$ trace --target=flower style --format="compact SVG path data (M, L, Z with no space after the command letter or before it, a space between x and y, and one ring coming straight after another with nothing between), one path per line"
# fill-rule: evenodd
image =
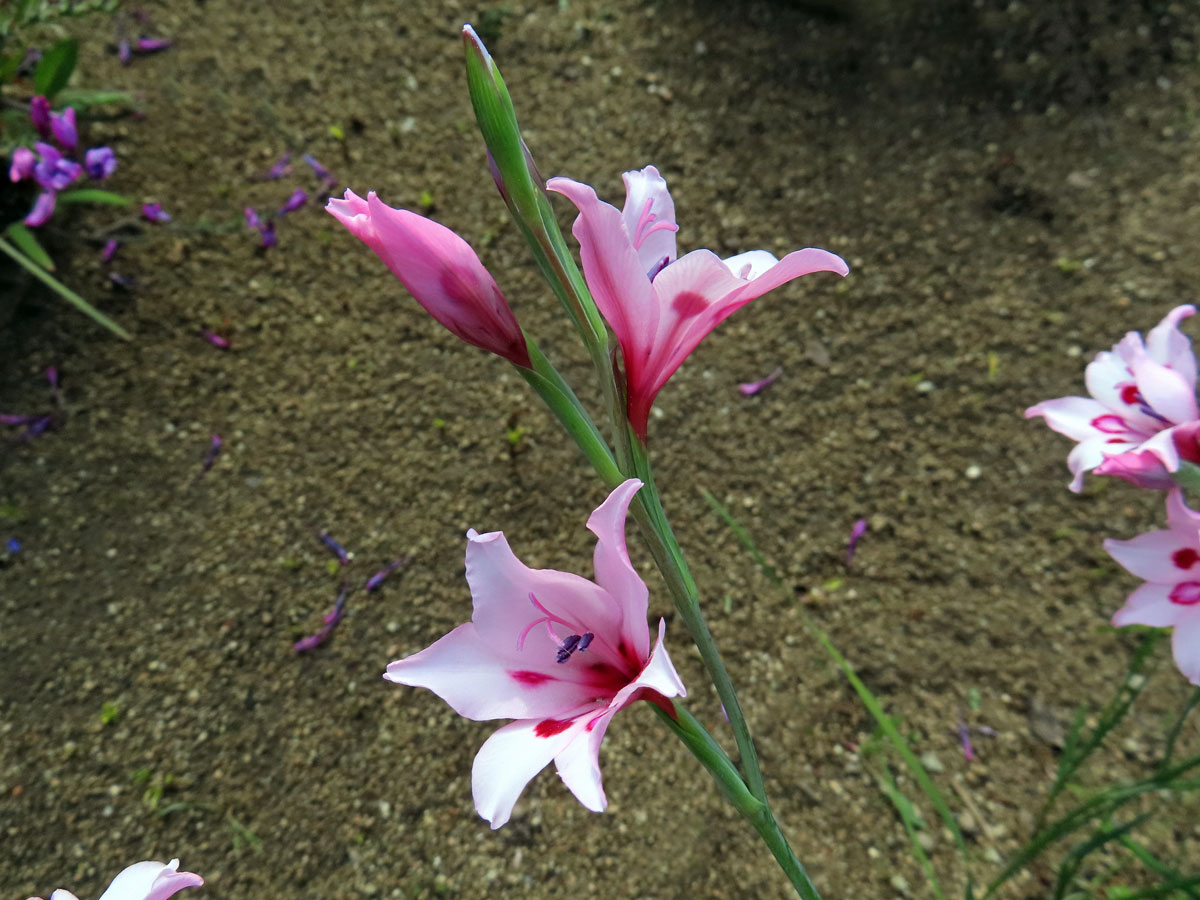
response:
M596 303L618 339L623 354L628 385L628 418L636 433L645 441L649 412L656 394L703 338L732 313L759 296L799 276L818 271L849 272L843 259L814 247L790 253L780 261L764 249L751 251L722 260L709 250L695 250L677 259L674 205L664 180L653 165L623 174L627 195L622 211L600 200L592 187L563 177L549 179L547 188L567 196L580 211L572 230L580 245L585 278Z
M203 879L194 873L178 871L179 859L174 859L166 864L155 861L145 861L133 864L119 873L102 895L99 900L166 900L181 890L190 887L198 887L204 884ZM78 900L74 894L64 889L57 889L50 896L49 900Z
M1167 495L1168 528L1143 534L1127 541L1108 539L1104 545L1107 552L1130 573L1146 581L1127 598L1126 604L1112 618L1112 625L1123 626L1137 624L1160 628L1173 627L1173 654L1177 666L1192 684L1200 685L1200 515L1187 506L1181 489L1173 488Z
M599 812L607 806L598 760L600 744L614 714L637 699L647 699L673 711L668 698L687 695L663 644L666 623L660 620L657 641L651 650L647 621L648 589L631 564L623 534L629 504L642 483L634 478L621 483L590 517L586 526L599 538L594 552L595 582L564 571L529 569L514 556L502 532L467 534L466 573L473 599L473 618L420 652L390 664L384 677L395 683L430 688L461 715L472 720L515 718L485 741L473 764L472 787L477 812L496 829L506 823L524 786L553 759L565 785L587 809Z
M365 201L348 189L343 199L330 199L325 209L374 251L428 313L462 340L496 354L523 368L532 368L525 338L505 297L474 251L463 239L445 227L411 211L389 208L370 191Z
M1074 476L1069 489L1081 491L1085 471L1114 475L1144 488L1167 489L1173 484L1170 473L1178 471L1181 459L1200 464L1200 413L1196 398L1197 365L1190 339L1177 328L1181 320L1196 313L1194 305L1181 305L1172 310L1144 339L1139 332L1129 332L1110 352L1102 350L1086 368L1086 384L1091 397L1065 397L1042 402L1026 410L1025 417L1043 416L1050 428L1079 442L1068 456L1068 467Z

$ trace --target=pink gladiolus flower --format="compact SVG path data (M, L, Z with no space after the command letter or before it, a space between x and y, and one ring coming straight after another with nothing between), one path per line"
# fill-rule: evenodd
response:
M174 859L166 864L155 861L144 861L132 865L120 872L98 900L166 900L185 888L203 886L203 879L194 873L178 871L179 859ZM75 894L64 889L58 889L51 894L50 900L78 900Z
M525 339L507 301L471 247L454 232L414 212L389 208L371 191L365 201L347 189L344 199L330 199L325 209L378 255L427 312L454 334L469 343L496 354L523 368L532 368Z
M1195 306L1182 305L1172 310L1144 339L1139 332L1130 332L1110 351L1100 352L1086 368L1086 385L1092 398L1066 397L1045 401L1027 409L1025 417L1042 416L1051 428L1079 442L1068 456L1068 467L1074 476L1069 489L1081 491L1085 471L1114 475L1148 489L1168 489L1173 483L1169 474L1178 470L1181 459L1200 464L1200 413L1196 398L1197 365L1190 339L1178 329L1179 321L1196 313Z
M527 783L552 760L567 787L586 808L599 812L606 808L598 757L601 741L614 714L637 699L647 699L674 713L668 698L687 695L663 644L665 624L661 619L653 650L647 620L648 589L632 566L626 550L624 527L629 504L642 482L631 478L618 487L590 517L586 526L599 538L594 552L595 583L564 571L529 569L514 556L502 532L467 534L466 573L474 602L473 618L420 652L390 664L384 677L392 682L431 689L461 715L472 720L516 719L492 734L473 761L472 786L476 810L496 829L508 821L515 803Z
M644 441L649 413L656 394L702 339L729 315L759 296L799 276L822 270L848 274L846 263L836 255L814 248L796 251L779 260L765 250L755 250L722 260L709 250L695 250L677 259L674 206L664 179L652 165L623 174L627 197L622 211L600 200L592 187L564 178L550 178L546 188L566 195L580 211L572 230L579 242L585 277L598 307L614 331L622 350L628 384L628 420Z
M1146 582L1128 597L1126 603L1112 618L1112 625L1123 626L1137 624L1160 628L1173 627L1173 654L1177 666L1192 684L1200 685L1200 515L1186 505L1181 489L1173 488L1167 495L1168 528L1143 534L1127 541L1108 539L1104 544L1106 550L1122 567Z

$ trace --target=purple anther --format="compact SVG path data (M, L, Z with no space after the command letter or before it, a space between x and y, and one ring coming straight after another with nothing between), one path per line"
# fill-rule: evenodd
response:
M846 568L850 567L854 557L858 543L867 530L868 526L868 522L865 518L861 518L855 522L852 528L848 542L845 557Z
M350 555L341 544L331 537L327 531L320 531L317 536L320 540L338 559L341 564L346 565L350 560Z
M664 256L659 260L648 270L647 275L651 281L668 265L670 264L671 260L669 256Z
M136 285L136 279L130 276L125 276L116 272L109 272L108 277L111 283L118 287L127 290L132 290Z
M372 592L378 589L390 574L400 567L407 564L411 558L409 555L395 559L385 567L366 580L365 587L366 592Z
M90 148L85 152L84 167L89 177L96 180L106 179L114 173L117 167L117 158L114 151L110 147L103 146L95 148Z
M102 250L101 256L102 262L111 262L119 249L120 243L114 239L110 239L105 244Z
M763 379L753 382L739 384L739 390L745 396L752 396L757 394L772 384L782 375L783 371L781 367L777 367L776 369Z
M297 188L290 196L285 203L280 209L278 214L285 215L298 209L308 201L309 197L308 193L302 188Z
M173 42L169 39L151 38L142 37L138 39L134 45L133 49L140 54L149 54L162 51L172 46Z
M142 208L142 214L148 221L156 223L168 223L172 221L171 217L164 209L159 202L144 204Z
M53 213L56 205L56 192L52 190L44 190L36 199L34 205L23 221L26 226L37 227L42 225L49 220Z
M570 634L562 643L557 651L557 663L562 664L566 662L576 650L578 645L583 638L577 634Z
M967 762L971 762L975 759L975 755L970 736L970 730L966 724L960 711L957 727L957 731L959 736L963 754Z
M50 103L47 97L39 95L33 97L30 102L30 119L35 129L42 138L48 138L52 135L51 126L51 116Z
M590 632L586 632L581 637L576 650L581 653L585 652L594 638L594 634Z
M271 167L263 177L266 180L278 180L291 173L292 169L290 162L292 155L289 150Z
M293 648L295 652L302 652L316 648L326 641L343 618L345 613L346 601L352 589L347 583L343 583L333 608L325 615L322 628L317 632L294 643Z
M127 37L123 36L119 38L117 46L117 54L122 65L127 66L131 63L132 57L132 50L130 42Z
M302 158L310 167L319 179L326 180L332 180L334 176L318 161L310 154L305 153Z
M209 331L202 332L202 337L211 344L219 349L226 350L230 349L231 345L230 341L226 338L215 332Z
M222 447L223 441L219 434L214 433L211 436L209 448L202 462L201 477L205 475L211 470L219 455Z
M37 155L29 148L21 146L13 149L9 174L10 180L15 183L30 178L33 174L37 161Z
M76 149L78 142L78 134L76 124L76 111L72 108L68 108L60 114L51 113L50 120L50 128L56 142L66 151L72 152Z

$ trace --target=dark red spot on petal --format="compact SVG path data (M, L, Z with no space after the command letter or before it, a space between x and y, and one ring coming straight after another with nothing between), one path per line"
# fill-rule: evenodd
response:
M709 301L704 295L693 291L682 291L673 298L671 305L674 312L682 319L686 320L696 317L708 307Z
M538 672L526 670L509 670L508 675L519 683L528 686L537 686L552 681L556 680L551 676Z
M547 719L538 723L535 727L534 732L537 737L546 738L559 734L571 727L573 722L569 720L565 721L561 720Z
M586 685L602 695L611 695L616 694L633 680L630 676L607 663L596 663L589 666L586 671L587 677Z
M1120 398L1125 404L1132 405L1140 405L1143 401L1136 384L1126 383L1118 386L1120 387Z
M1200 603L1200 582L1183 582L1176 585L1172 590L1169 596L1170 601L1175 604L1188 606Z
M1183 569L1189 568L1197 563L1200 559L1200 554L1195 549L1189 548L1183 548L1174 552L1171 558L1176 567Z

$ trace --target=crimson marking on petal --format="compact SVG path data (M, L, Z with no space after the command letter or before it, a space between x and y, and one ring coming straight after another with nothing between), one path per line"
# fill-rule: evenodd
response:
M1138 405L1144 402L1136 384L1128 383L1118 385L1120 392L1120 397L1123 403L1130 405Z
M535 726L534 733L536 737L547 738L559 734L568 729L573 723L570 721L547 719L541 721Z
M1200 554L1194 548L1183 548L1174 552L1171 557L1175 566L1181 569L1188 569L1200 561Z
M508 673L511 678L519 683L528 686L535 687L545 683L557 680L553 677L539 672L527 670L509 670Z
M1095 428L1103 433L1110 434L1118 434L1127 432L1129 430L1123 418L1119 416L1111 414L1107 414L1094 418L1090 424Z
M608 663L595 663L586 668L589 677L588 686L604 694L615 694L627 685L632 679L627 675Z
M682 319L690 319L696 317L708 307L708 301L704 295L694 291L682 291L671 301L671 309ZM1114 416L1111 418L1119 418Z
M1188 606L1200 603L1200 582L1183 582L1176 585L1172 590L1169 596L1170 601L1178 605Z

